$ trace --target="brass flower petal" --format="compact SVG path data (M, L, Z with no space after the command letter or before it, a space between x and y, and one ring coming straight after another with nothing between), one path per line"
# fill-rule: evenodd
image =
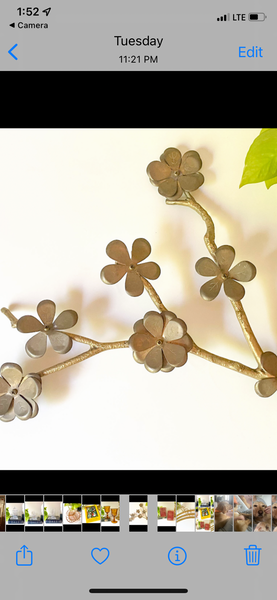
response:
M0 420L4 422L8 422L14 420L16 415L15 416L14 409L14 401L12 397L10 397L10 404L9 408L6 413L2 416L0 416Z
M146 351L144 350L149 350L153 345L153 337L149 334L145 333L141 334L137 333L131 336L129 340L129 344L133 350L140 353Z
M259 381L255 383L255 389L256 393L262 397L268 397L275 393L277 389L277 378L273 377L271 378L267 378L260 380Z
M179 183L183 191L190 191L188 192L196 191L204 182L204 176L200 173L194 173L190 175L181 175L179 178Z
M223 284L225 294L233 301L239 301L244 297L245 293L244 287L236 280L249 282L256 276L256 268L250 261L242 261L230 270L229 270L235 258L235 251L233 247L228 245L223 245L216 250L216 263L209 258L205 257L198 260L195 266L197 273L203 276L216 276L203 285L200 290L201 297L206 300L212 300L216 298Z
M63 311L54 319L56 311L56 306L54 302L50 300L42 300L37 306L37 313L41 319L42 323L32 316L22 316L17 322L17 330L23 333L39 332L26 343L25 348L28 355L33 358L40 358L45 354L47 347L47 337L52 335L52 347L59 353L66 353L72 348L72 340L65 334L57 335L60 329L68 329L73 327L78 321L78 316L75 310L68 309Z
M42 300L37 306L37 312L43 324L47 326L51 325L54 319L56 310L56 306L54 302L50 300Z
M277 357L273 352L267 351L262 354L261 359L261 364L264 370L265 370L272 375L276 377L277 377Z
M167 148L160 157L160 161L152 161L147 168L147 173L152 184L158 187L158 192L163 196L171 199L178 200L182 196L185 191L190 192L198 189L204 183L204 177L199 171L202 165L201 159L199 155L196 151L188 151L182 156L180 151L175 148Z
M256 275L256 268L251 262L247 261L243 261L239 263L229 271L229 277L236 279L239 281L248 282L252 280Z
M27 420L36 416L38 412L38 407L35 399L41 392L41 377L37 374L29 374L24 377L21 367L14 363L4 363L0 370L1 373L0 386L2 393L0 396L0 419L3 421L10 421L17 417L21 420Z
M106 248L106 252L108 256L117 262L124 265L129 263L130 258L129 253L126 246L122 241L118 240L114 240L108 244Z
M145 314L144 320L143 318L143 323L148 332L155 338L159 338L161 337L163 332L164 324L163 318L161 314L156 312L157 311L150 311Z
M137 238L132 245L131 258L128 252L127 248L124 243L118 240L109 243L106 250L108 255L116 260L115 264L105 266L101 271L100 276L103 282L107 284L114 284L120 281L126 274L125 289L130 296L136 297L142 294L144 290L144 284L142 277L146 279L157 279L160 274L160 268L155 262L149 262L141 264L141 261L148 257L151 251L151 247L148 241L143 238Z
M133 242L132 246L132 250L131 254L132 260L138 263L144 260L150 255L151 251L151 246L149 242L146 239L142 238L138 238Z
M43 331L38 333L34 336L28 340L25 346L26 353L32 358L40 358L45 354L47 347L47 337L46 333Z
M159 188L158 186L158 191L162 196L170 198L175 195L178 191L178 181L169 178L160 183Z
M9 388L10 387L7 381L1 377L0 380L0 399L2 395L5 395Z
M245 294L245 290L243 286L239 283L233 279L229 278L224 281L223 286L224 284L224 290L227 297L234 301L239 301L243 298Z
M60 313L60 314L55 320L53 324L56 329L68 329L74 327L78 320L78 314L73 310L66 310Z
M126 273L128 268L124 265L119 264L115 264L113 265L108 265L103 268L100 274L101 280L105 283L111 285L112 285L120 281Z
M144 319L136 322L134 326L134 333L129 340L129 344L133 351L133 356L137 363L143 364L148 371L154 373L161 371L168 372L177 367L183 366L187 360L187 354L192 348L193 342L190 336L186 333L187 329L185 322L177 318L174 313L167 311L160 313L152 310L145 314Z
M174 367L179 367L184 365L187 360L187 353L186 348L180 345L172 343L164 343L163 348L164 355L168 363L169 364Z
M28 401L19 395L14 399L14 412L17 417L22 420L26 420L29 419L32 413L32 408Z
M72 340L67 334L57 330L53 329L49 331L48 336L51 344L53 348L56 352L60 354L64 354L68 352L72 348L72 344L73 344Z
M163 359L162 350L160 347L156 346L155 347L151 349L148 353L145 358L145 362L144 363L147 370L152 373L156 373L161 370L161 369L163 365Z
M135 297L139 296L143 293L144 289L144 285L141 278L140 279L139 273L135 270L128 272L126 277L125 284L125 289L128 294L133 297Z
M18 388L19 385L23 377L23 372L21 368L18 364L14 363L5 363L1 366L0 371L1 375L12 388Z
M153 161L148 165L147 169L147 173L150 179L154 185L159 185L159 183L165 179L169 178L171 174L171 168L164 162L157 161Z
M194 151L187 151L183 156L181 161L180 170L185 174L195 173L199 171L201 169L202 165L202 161L198 152Z
M214 278L204 284L200 289L200 293L202 298L205 300L210 301L216 298L218 295L220 291L222 284L222 283L219 278Z
M10 395L6 394L0 396L0 415L2 416L6 414L9 409L12 399L12 398ZM9 390L9 385L8 388Z
M181 153L178 149L170 147L166 149L160 157L160 160L163 161L168 164L171 168L172 169L176 169L180 166L182 158Z
M43 331L44 327L43 325L37 318L30 315L25 315L27 316L20 317L17 322L17 330L22 333L30 333L34 332Z
M137 266L137 272L142 276L147 279L155 280L156 279L160 276L161 272L161 270L158 264L154 262L147 262L149 263L142 264Z
M31 373L23 378L20 384L19 390L21 395L30 402L32 401L30 400L35 400L40 394L42 389L41 378L37 375L32 376Z
M195 267L196 270L198 274L209 277L210 276L216 276L220 273L220 269L218 265L211 259L207 257L203 257L196 262Z
M224 273L230 270L229 269L234 260L235 256L235 251L233 247L228 245L224 245L220 247L219 247L216 252L216 256L217 262L221 269L223 273Z
M163 336L165 341L168 342L181 339L186 334L187 328L186 324L180 319L176 318L174 319L169 321L165 327L164 329Z

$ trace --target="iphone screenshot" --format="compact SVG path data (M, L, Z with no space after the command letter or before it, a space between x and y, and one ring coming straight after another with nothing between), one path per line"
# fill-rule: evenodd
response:
M2 0L0 8L0 224L0 599L137 600L225 600L274 598L277 554L277 465L275 452L277 413L277 132L275 115L276 29L277 8L271 1L201 2L150 0L56 0L31 4Z

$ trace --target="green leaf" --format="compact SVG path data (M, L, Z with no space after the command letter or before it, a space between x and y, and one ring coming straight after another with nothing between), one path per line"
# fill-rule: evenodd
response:
M250 147L246 156L244 169L241 181L239 187L252 183L256 183L270 180L277 177L277 129L267 129L262 131L254 141Z
M277 176L273 178L268 180L265 180L265 184L268 190L272 185L277 184Z

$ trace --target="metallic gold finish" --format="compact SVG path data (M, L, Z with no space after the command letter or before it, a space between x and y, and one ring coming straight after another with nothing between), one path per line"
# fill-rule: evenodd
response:
M204 183L204 178L202 174L198 172L201 169L202 163L200 156L196 151L188 151L182 156L179 150L175 148L167 148L160 157L160 161L154 161L149 164L147 168L147 173L152 184L158 187L158 191L161 195L174 200L178 200L185 191L193 191L199 188Z
M7 422L14 419L27 420L36 416L38 412L37 398L41 392L41 378L79 363L104 351L130 347L133 351L133 357L151 373L170 372L175 368L183 366L187 362L188 352L200 358L257 380L254 391L262 397L271 396L277 389L277 355L271 352L263 352L252 330L241 302L245 292L240 282L249 282L256 276L256 267L248 261L242 261L231 269L236 253L232 246L224 245L218 248L215 242L215 229L213 221L209 214L193 197L190 192L199 188L204 183L204 177L199 171L203 163L197 151L188 151L183 156L177 148L167 148L158 160L148 164L147 172L151 182L165 198L168 205L175 204L191 208L199 214L206 226L204 238L205 244L212 258L204 257L198 260L195 267L198 274L212 279L201 286L200 294L204 299L210 301L216 298L222 287L230 300L241 328L258 365L256 370L238 362L214 354L196 345L188 333L186 323L167 309L149 280L156 280L160 275L160 267L154 262L141 263L151 254L151 246L145 238L139 238L134 241L130 255L125 244L119 240L113 240L106 248L107 255L116 262L106 266L101 270L101 278L104 283L112 285L118 282L126 275L125 290L131 296L140 296L145 288L158 311L148 311L143 318L136 322L129 340L109 342L100 342L78 334L62 331L71 328L77 323L78 315L74 310L64 310L55 320L56 306L52 300L44 300L37 305L37 312L40 320L30 314L17 319L5 306L0 310L9 320L12 327L22 333L37 333L26 343L26 353L33 358L42 357L46 350L48 337L55 352L65 354L70 350L74 341L89 346L87 351L36 373L30 373L24 377L21 367L14 363L4 363L0 370L0 419Z
M47 339L48 337L54 350L58 353L65 354L72 348L72 341L68 335L60 331L60 329L67 329L72 327L77 323L78 317L77 313L72 310L65 310L54 320L56 310L56 306L54 302L50 300L44 300L39 303L37 307L37 312L42 322L40 322L37 318L30 315L24 316L19 319L16 324L18 331L24 333L39 332L27 342L25 348L28 355L32 358L40 358L45 354L47 346Z
M151 252L151 247L148 241L143 238L138 238L133 242L131 256L130 258L126 245L122 241L116 240L109 243L105 251L109 257L117 262L114 264L105 266L102 270L100 276L103 282L107 284L114 284L120 281L126 274L125 289L128 294L135 297L141 295L144 290L144 283L145 279L157 279L160 275L160 268L156 263L152 262L145 263L141 265L139 263L147 258Z
M0 419L5 422L13 420L16 416L21 420L27 420L36 416L38 412L38 406L35 401L41 392L41 379L38 374L29 374L24 377L22 369L18 364L12 363L4 363L0 370L1 375L0 382Z
M184 321L178 319L174 313L167 311L160 313L154 311L150 311L145 314L144 318L136 322L134 326L134 333L129 340L129 344L133 351L133 356L138 363L144 364L145 368L152 373L156 373L161 370L167 372L171 371L176 367L183 366L187 360L187 354L192 347L193 343L191 338L187 333L187 327Z
M260 360L261 366L271 377L267 377L259 381L255 385L255 389L256 393L263 397L268 397L272 395L277 389L277 356L273 353L268 351L262 354Z
M235 249L231 246L226 245L219 247L216 251L216 262L206 257L199 259L196 264L195 268L198 274L208 277L214 277L200 288L200 293L203 299L210 301L216 298L220 291L223 284L224 291L228 298L236 302L242 299L245 293L244 287L238 281L248 282L252 280L256 274L256 267L251 263L244 260L230 270L230 267L234 260L235 256Z

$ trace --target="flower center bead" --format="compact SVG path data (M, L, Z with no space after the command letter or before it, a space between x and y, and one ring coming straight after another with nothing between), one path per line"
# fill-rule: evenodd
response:
M50 330L50 326L45 326L44 328L44 332L46 332L46 333Z
M134 264L130 264L129 267L130 270L134 270L136 267L136 265Z
M181 175L181 171L179 170L174 170L173 172L172 170L171 177L176 180Z
M12 389L11 392L12 395L14 396L18 395L18 389Z
M163 339L158 339L156 343L156 344L160 346L161 345L163 344Z

